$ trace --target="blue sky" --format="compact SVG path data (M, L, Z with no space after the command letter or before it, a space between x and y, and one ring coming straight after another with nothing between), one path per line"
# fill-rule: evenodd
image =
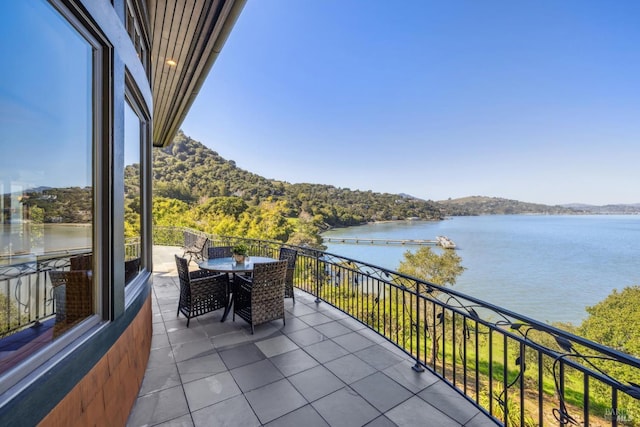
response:
M206 144L225 158L235 160L238 166L266 177L291 182L311 182L365 190L408 194L435 200L481 194L549 204L579 202L598 204L639 202L640 166L640 1L466 1L262 0L248 2L182 127L187 135Z

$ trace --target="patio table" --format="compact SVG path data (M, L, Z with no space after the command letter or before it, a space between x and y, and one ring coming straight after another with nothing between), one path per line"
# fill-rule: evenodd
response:
M274 262L278 261L276 259L268 257L254 256L248 256L243 263L237 263L232 257L216 258L209 259L198 263L198 266L202 269L217 272L229 273L234 275L240 273L249 273L253 272L254 266L256 264ZM222 317L221 322L225 321L232 307L234 300L234 292L231 292L231 296Z

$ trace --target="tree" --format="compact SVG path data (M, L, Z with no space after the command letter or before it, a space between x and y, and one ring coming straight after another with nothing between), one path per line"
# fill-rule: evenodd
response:
M640 286L625 287L620 293L615 288L609 296L597 304L586 308L588 315L579 328L580 335L591 340L636 357L640 357L640 316L638 316L638 307L640 303ZM594 360L593 363L620 382L624 384L632 383L640 384L640 370L631 366L615 363L605 360ZM623 408L627 415L632 420L631 425L640 425L640 401L625 394L619 393L618 408ZM594 381L591 387L592 393L600 398L602 402L609 402L611 394L610 388Z
M608 297L594 306L587 307L588 318L584 320L580 328L581 335L591 340L613 348L636 357L640 357L640 317L637 312L640 305L640 286L625 287L620 293L615 288Z
M452 250L446 250L440 255L432 251L430 247L423 246L414 253L410 251L406 251L403 255L404 259L398 268L398 272L440 285L455 285L458 276L466 269L461 264L462 259Z

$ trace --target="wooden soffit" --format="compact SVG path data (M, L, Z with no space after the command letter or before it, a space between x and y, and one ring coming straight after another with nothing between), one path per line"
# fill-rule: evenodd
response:
M180 126L212 67L244 5L247 0L147 0L151 32L151 78L154 103L153 114L153 146L165 146L171 143L175 134Z

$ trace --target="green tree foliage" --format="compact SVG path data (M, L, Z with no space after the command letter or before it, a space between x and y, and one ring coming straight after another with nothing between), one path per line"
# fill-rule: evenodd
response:
M286 202L284 215L288 218L298 218L302 213L322 219L313 223L319 227L355 225L374 220L402 219L414 217L424 219L438 219L442 217L439 209L435 203L401 195L344 189L327 185L311 184L293 184L265 178L238 168L234 162L225 160L214 151L178 132L171 146L154 151L153 172L154 176L154 195L163 197L178 199L190 204L203 199L233 196L240 199L250 206L260 206L263 201Z
M636 357L640 357L640 318L638 310L640 306L640 286L625 287L620 293L615 288L606 299L597 304L585 309L589 315L579 328L582 336Z
M461 264L461 258L452 250L444 250L442 254L437 254L429 247L423 246L415 252L407 251L404 254L404 259L398 267L398 271L404 274L411 276L443 286L455 284L458 276L466 269Z
M637 312L640 304L640 286L625 287L621 292L614 289L610 295L602 301L595 305L587 308L588 317L583 322L579 328L579 333L586 338L636 357L640 357L640 317ZM604 360L594 360L594 364L624 384L634 383L640 385L640 369ZM640 425L640 401L629 396L621 393L618 404L622 414L630 418L631 425ZM592 387L593 393L600 398L602 402L608 402L611 395L610 388L599 383L595 383Z

